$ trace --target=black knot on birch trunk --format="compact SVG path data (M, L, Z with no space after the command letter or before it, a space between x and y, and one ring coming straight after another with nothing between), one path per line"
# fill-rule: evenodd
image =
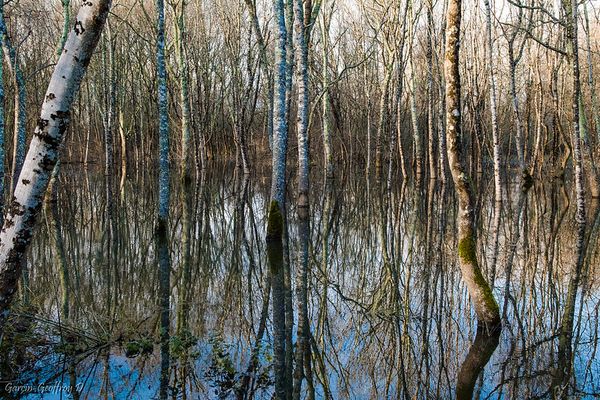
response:
M85 31L85 29L81 21L77 21L75 22L74 31L78 36L84 33Z
M55 154L53 155L46 154L40 161L39 164L45 171L51 172L56 164L57 159ZM56 141L58 139L52 139ZM58 143L60 143L59 140Z

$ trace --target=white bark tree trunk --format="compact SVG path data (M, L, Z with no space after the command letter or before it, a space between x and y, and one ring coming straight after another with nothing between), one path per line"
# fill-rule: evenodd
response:
M4 18L4 1L0 0L0 34L2 37L1 43L6 61L9 67L15 87L14 98L14 125L13 148L12 173L10 190L13 191L16 185L18 177L23 166L26 143L25 127L26 119L26 97L25 84L18 60L17 54L10 40Z
M181 164L180 168L183 181L189 181L191 174L191 159L190 142L191 134L190 130L191 120L191 115L189 93L189 84L188 80L189 70L185 43L186 39L185 17L187 1L183 0L178 3L180 8L177 12L176 35L176 53L179 71L180 95L181 119Z
M490 104L491 124L493 148L493 161L494 175L495 201L492 244L490 268L491 284L493 287L498 251L499 229L502 206L501 166L500 151L500 147L498 129L496 91L496 86L492 38L492 25L490 0L484 0L485 7L486 29L486 41L488 56L488 76L490 88Z
M84 2L80 9L74 26L70 33L61 56L56 66L47 90L39 119L20 175L0 233L0 327L2 327L9 306L13 298L21 271L22 261L30 244L38 213L43 201L51 173L58 159L58 151L69 122L70 109L101 33L111 4L111 0L99 0L92 2Z
M273 123L274 127L273 131L271 201L269 206L266 241L266 248L271 278L273 304L272 308L273 316L273 341L275 388L275 398L279 400L286 400L289 387L286 382L288 377L286 359L287 344L286 339L286 312L284 280L284 254L283 237L285 230L285 204L287 136L288 130L287 116L288 92L287 81L289 69L287 63L288 58L287 51L288 40L283 0L275 0L274 5L276 30L275 41L275 72L274 81L275 87Z
M297 69L298 100L297 123L298 157L298 207L297 211L299 222L298 234L299 238L299 246L296 289L298 309L296 368L293 383L293 392L292 399L300 400L302 381L310 364L310 357L304 357L310 351L308 311L308 278L309 256L309 148L308 125L309 103L308 52L307 33L308 29L304 24L305 18L302 0L294 0L294 32Z

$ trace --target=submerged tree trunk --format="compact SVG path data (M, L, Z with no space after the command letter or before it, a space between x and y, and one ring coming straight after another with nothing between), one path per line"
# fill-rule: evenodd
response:
M494 328L500 325L499 307L489 286L482 274L477 259L477 247L473 188L462 159L461 134L461 89L459 67L460 30L461 22L461 0L450 0L448 8L447 21L446 54L444 63L446 83L446 128L449 164L454 182L459 204L457 219L458 231L458 247L459 263L463 279L466 285L477 316L480 328Z
M77 18L77 22L69 35L62 54L56 66L48 87L41 113L22 171L16 186L10 207L7 211L0 237L0 319L4 320L14 295L21 266L32 237L37 218L48 184L51 173L58 159L58 151L68 125L70 108L79 88L82 79L101 34L111 4L111 0L99 0L94 2L87 2L82 5ZM0 328L5 323L0 320Z
M274 121L272 157L271 197L268 212L267 232L266 236L267 254L271 279L272 292L274 372L275 378L275 398L279 400L285 400L289 391L286 367L286 316L284 278L284 259L283 238L285 230L285 203L287 135L288 131L287 116L287 74L288 70L286 50L287 40L287 32L284 11L284 0L274 1L276 28L275 53L275 76Z
M294 31L296 50L298 94L297 128L298 148L298 197L297 210L299 222L298 230L300 247L298 256L297 273L297 284L298 324L297 331L296 366L294 377L292 399L299 400L300 396L303 378L309 375L305 372L310 370L310 342L308 312L308 272L309 250L309 151L308 124L309 103L308 50L307 36L308 28L304 26L304 13L302 0L294 0ZM307 377L307 382L311 381Z
M584 180L580 130L580 97L581 93L577 28L578 2L573 0L563 0L563 5L567 18L566 24L569 54L569 60L571 64L572 83L573 87L571 103L573 120L572 121L573 130L572 135L573 159L574 166L576 201L576 213L575 217L577 229L577 235L575 239L575 260L569 282L567 298L562 317L559 342L558 372L554 378L552 386L557 398L567 396L564 392L567 388L572 371L572 344L575 308L578 290L585 258L585 248L586 214Z
M158 303L160 311L160 345L161 359L159 395L161 399L167 399L169 388L169 376L170 354L169 348L170 334L170 271L171 265L168 238L168 220L170 196L169 128L167 88L167 77L165 61L165 39L164 0L156 0L157 17L156 64L158 100L159 161L158 202L158 217L155 234L157 250L157 261L159 272L159 296Z

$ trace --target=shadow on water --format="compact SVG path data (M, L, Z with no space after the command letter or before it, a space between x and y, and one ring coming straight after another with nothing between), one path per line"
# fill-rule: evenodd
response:
M156 178L147 170L117 183L108 191L101 171L63 171L54 209L47 209L46 222L39 227L29 257L28 303L16 304L0 348L0 398L35 398L44 389L49 398L136 398L269 399L276 392L303 399L511 398L588 397L600 396L600 358L597 354L600 294L597 204L589 209L581 265L575 269L577 228L574 224L574 202L569 184L538 184L524 195L515 184L506 187L501 218L495 219L492 180L480 179L477 220L482 270L494 280L494 291L504 315L501 334L478 331L475 317L456 262L455 203L452 190L432 181L417 188L394 177L381 184L361 178L363 172L341 171L334 181L314 175L308 215L290 201L282 240L265 241L269 193L269 177L260 173L250 178L229 174L230 165L215 165L188 185L174 182L169 224L160 241L155 228Z

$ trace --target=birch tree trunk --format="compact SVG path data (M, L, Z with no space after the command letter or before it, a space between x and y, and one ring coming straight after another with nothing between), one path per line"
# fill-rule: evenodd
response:
M298 154L298 206L304 208L308 208L309 202L309 149L308 126L309 101L308 60L308 44L306 41L304 22L304 12L301 0L294 0L295 10L295 16L294 31L296 47L297 71L298 99L297 126Z
M414 148L414 160L416 181L420 183L423 173L423 153L421 137L418 122L418 117L414 77L414 66L411 58L409 68L409 94L411 121L412 125Z
M114 178L114 131L116 110L116 96L117 86L115 74L115 70L114 41L110 21L106 23L103 57L103 66L105 71L104 78L104 99L105 107L103 119L104 130L103 134L104 146L104 169L105 177L106 205L107 223L111 224L109 216L113 216L114 202L113 188ZM112 242L112 229L108 229L111 231L108 237L109 244Z
M575 261L569 282L568 294L561 322L561 331L559 337L559 355L558 359L559 371L553 383L554 390L558 392L556 398L562 397L560 392L568 385L570 375L572 371L572 344L575 308L578 290L580 283L586 250L585 245L586 215L583 163L581 147L579 105L581 92L578 45L578 16L578 2L571 0L562 0L567 19L566 24L568 44L568 52L572 76L572 96L571 103L572 109L573 125L572 140L576 198L576 213L575 217L577 229L577 234L575 242Z
M293 28L294 12L294 8L293 4L295 0L285 0L285 11L284 9L286 32L287 32L286 41L286 115L286 119L289 129L291 107L292 103L293 78L294 62L294 45L292 32Z
M595 84L593 75L592 52L591 47L589 18L586 5L584 2L584 17L586 29L586 47L587 53L588 75L588 84L590 89L592 104L592 112L595 125L597 141L600 142L600 115L598 111L598 102L595 88Z
M522 27L523 17L523 9L519 8L516 21L514 23L513 31L508 38L509 87L511 102L516 123L515 142L519 167L521 171L520 178L522 179L521 186L526 189L531 186L532 181L527 160L525 154L525 130L521 108L518 98L516 78L516 69L522 57L526 41L523 39L518 44L516 43L518 34L522 30L526 31L532 27L530 25L531 19L529 19L528 26Z
M438 88L439 100L438 105L439 109L438 116L438 127L439 131L438 135L439 143L439 161L441 182L446 183L448 180L447 170L449 165L447 149L445 112L446 108L445 85L445 80L442 62L437 62L437 73L439 77L439 83ZM441 30L441 49L440 53L442 56L445 52L446 34L446 23L443 19ZM445 0L444 9L446 9L447 0Z
M191 116L190 112L189 87L188 79L189 71L185 44L185 18L186 0L180 0L179 9L177 14L176 35L176 52L179 71L180 95L181 117L181 167L180 167L182 179L187 182L190 178L191 170L190 131Z
M0 32L3 52L11 73L15 87L14 110L14 125L13 148L12 173L11 184L11 192L14 191L18 177L23 166L26 141L25 128L26 130L26 99L25 84L19 64L17 54L14 47L11 43L7 30L4 17L4 0L0 0Z
M499 137L498 132L495 69L492 41L492 25L490 0L484 0L486 24L486 41L488 56L488 73L489 85L490 107L493 154L494 184L495 201L492 244L490 268L491 274L491 284L493 287L498 251L499 228L502 205L501 166Z
M408 49L409 65L409 71L408 78L410 110L413 135L414 151L414 155L415 177L417 182L420 182L423 174L423 147L422 140L419 128L416 98L414 58L413 48L415 39L414 36L414 6L412 0L407 0L410 1L409 11L409 25L408 29L409 33L409 40L410 40Z
M4 138L5 134L5 122L4 107L0 106L0 219L3 220L4 216L4 212L5 200L4 196L5 188L5 142ZM5 96L4 90L3 67L2 59L3 55L3 35L0 35L0 105L4 105ZM1 8L0 12L2 12Z
M165 41L164 0L156 0L157 18L156 61L158 88L159 155L159 174L158 191L159 195L158 218L156 229L156 240L159 275L160 338L161 359L159 395L161 399L167 399L169 386L169 376L170 354L169 350L170 332L170 259L168 236L168 221L170 194L169 132L167 78L165 55Z
M407 20L410 4L406 1L401 21L402 27L400 44L396 51L395 69L396 85L396 90L395 97L392 109L395 114L395 134L392 132L392 146L390 146L390 155L388 175L388 188L391 188L392 180L392 175L393 153L397 151L403 183L408 177L406 167L406 163L404 155L404 147L402 141L402 100L404 89L404 71L406 65L404 59L404 50L407 38Z
M252 22L253 29L255 33L260 50L260 65L262 73L267 80L267 134L270 148L272 149L273 141L273 107L274 89L273 74L267 55L267 48L258 18L256 7L254 0L244 0L248 8Z
M43 201L51 173L58 159L58 151L69 122L69 114L72 103L79 89L81 81L100 37L111 4L111 0L100 0L93 2L86 2L81 6L75 25L70 33L61 56L56 66L47 90L41 112L21 174L15 188L14 195L5 217L3 227L0 233L0 330L4 325L4 320L14 295L23 259L30 244L40 207Z
M446 130L448 150L449 165L454 182L459 204L457 219L458 231L458 247L459 263L463 279L466 285L477 316L480 328L494 328L500 326L500 320L499 307L489 286L482 274L478 263L476 251L477 247L474 208L474 195L471 181L467 175L464 162L461 158L461 89L459 67L460 32L461 22L461 0L450 0L447 13L447 25L446 52L444 65L446 82L446 117L447 125Z
M164 0L156 0L156 6L158 13L158 32L156 48L158 92L159 144L159 195L158 214L159 224L167 222L170 196L169 179L169 130L168 111L166 63L165 62L165 39L164 16Z
M272 308L273 316L273 339L275 390L275 398L279 400L286 400L288 391L286 365L286 313L284 279L284 260L283 237L285 230L285 204L287 136L288 131L287 116L287 75L288 71L287 58L287 33L284 9L284 0L275 0L274 5L276 29L275 42L275 80L273 145L272 153L271 201L269 206L266 238L269 267L271 278L273 304Z
M330 19L328 20L324 12L321 19L322 49L322 75L323 93L321 101L322 103L322 123L324 152L325 172L327 178L333 178L334 172L334 167L331 140L330 107L329 84L329 37Z
M309 103L308 50L307 36L308 28L304 24L305 19L302 0L294 0L294 30L297 72L298 98L297 125L298 157L298 191L299 247L297 274L297 293L298 315L296 361L296 369L294 377L292 400L300 400L302 381L305 375L305 371L310 369L310 356L304 356L310 353L310 342L308 312L308 272L309 250L309 151L308 124Z
M375 164L376 174L376 179L379 181L382 177L383 166L384 162L383 157L383 152L387 138L387 121L388 117L387 113L388 105L388 99L390 82L392 77L393 69L393 65L385 65L385 75L382 83L379 106L379 115L377 131L376 144Z
M427 0L427 28L426 51L427 59L428 63L427 68L427 96L428 136L428 149L429 175L430 179L436 179L437 175L436 165L435 132L435 125L434 121L435 117L434 108L433 68L434 64L433 49L433 4L432 0Z
M524 132L522 119L520 111L520 107L516 90L516 73L517 61L515 60L514 51L511 44L508 51L509 57L509 70L511 102L515 118L516 127L515 142L519 167L524 175L527 169L526 169L523 140Z

